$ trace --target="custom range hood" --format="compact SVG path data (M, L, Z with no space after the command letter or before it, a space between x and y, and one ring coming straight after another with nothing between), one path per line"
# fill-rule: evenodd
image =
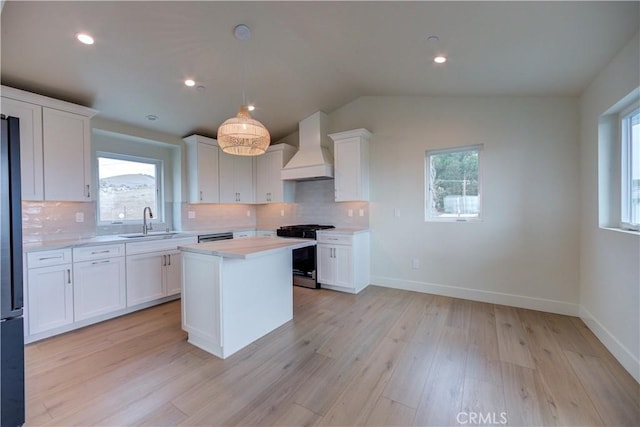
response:
M299 150L284 167L281 171L281 179L301 181L308 180L333 179L333 158L327 147L331 142L327 134L327 127L328 119L325 113L318 111L300 122L299 125Z

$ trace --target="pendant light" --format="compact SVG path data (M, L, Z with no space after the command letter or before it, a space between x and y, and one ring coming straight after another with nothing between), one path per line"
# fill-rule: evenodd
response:
M242 156L255 156L264 154L270 143L270 134L264 125L250 116L250 107L246 104L244 84L244 53L242 52L243 59L242 70L242 92L243 102L238 111L237 116L227 120L220 125L217 132L217 141L219 146L225 153ZM237 40L244 41L251 39L251 31L249 27L241 23L234 28L234 35Z

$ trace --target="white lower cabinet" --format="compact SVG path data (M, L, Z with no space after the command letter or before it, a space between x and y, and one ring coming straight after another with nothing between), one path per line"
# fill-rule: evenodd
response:
M109 245L84 246L73 248L73 272L74 284L73 288L74 302L74 318L76 322L107 314L125 308L126 278L124 253L125 249L124 244L111 244Z
M127 256L127 295L126 299L128 308L129 307L168 296L180 294L181 290L181 254L179 251L161 252Z
M173 239L168 241L164 240L127 244L127 260L126 264L127 276L127 291L126 302L129 307L181 293L181 270L182 254L177 249L178 245L196 243L197 237L186 239Z
M352 246L323 244L318 244L318 281L323 284L347 287L348 288L353 287L352 270L353 272Z
M132 255L127 257L127 283L126 302L128 307L156 299L162 298L165 294L163 284L164 269L162 264L164 256L156 253L149 254Z
M29 269L28 274L29 328L30 334L35 334L70 324L74 322L73 309L73 289L71 269L73 264L65 264L55 266Z
M51 251L43 251L36 254L27 254L27 302L29 335L37 334L68 325L74 322L71 249Z
M79 262L73 264L74 290L74 307L75 321L87 319L122 309L126 307L126 283L125 260L124 256L108 259Z
M177 248L181 245L197 243L197 236L184 238L150 240L127 243L118 243L31 252L25 254L25 320L28 324L25 330L25 342L31 342L167 301L169 297L181 294L182 274L182 254Z
M167 296L175 295L181 293L182 279L182 254L179 250L166 254L165 276L166 284L166 292Z
M369 232L345 233L326 231L317 231L317 238L317 279L323 288L353 293L358 293L369 284L370 277L369 268L370 264L369 257Z

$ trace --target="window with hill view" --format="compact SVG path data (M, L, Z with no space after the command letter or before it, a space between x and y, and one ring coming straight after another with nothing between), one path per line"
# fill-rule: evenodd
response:
M480 177L479 173L481 146L474 146L451 149L426 151L426 220L440 220L465 221L471 219L479 219L481 214L480 191Z
M142 222L143 209L147 206L151 207L155 218L159 220L162 212L160 208L160 181L162 163L160 161L113 154L99 153L97 158L99 186L98 205L98 221L102 223L113 223Z

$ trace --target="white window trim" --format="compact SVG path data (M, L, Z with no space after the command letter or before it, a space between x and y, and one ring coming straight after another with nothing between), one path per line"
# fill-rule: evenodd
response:
M125 225L135 225L142 224L143 220L100 221L100 192L98 159L101 157L119 160L132 161L142 163L154 164L156 168L156 177L157 181L156 196L156 200L157 206L152 207L154 218L154 223L164 223L165 219L164 210L164 182L163 178L164 168L164 160L132 155L102 151L96 151L95 163L96 165L96 181L95 186L98 190L96 196L96 224L100 226Z
M464 223L483 222L483 199L482 195L483 171L482 160L484 148L484 144L471 145L449 148L426 150L425 155L425 171L424 182L425 186L424 195L425 222ZM431 200L431 181L430 176L431 170L430 161L430 156L440 154L462 152L460 151L478 150L478 197L479 215L474 217L437 217L431 216L430 202Z
M620 112L619 116L620 132L619 143L620 141L621 181L621 187L620 226L623 230L640 231L640 224L636 224L624 221L625 216L629 214L630 207L629 204L630 201L628 196L630 191L629 187L631 180L631 163L632 159L630 141L631 138L630 133L629 118L634 115L640 113L640 102L636 102L631 105Z

